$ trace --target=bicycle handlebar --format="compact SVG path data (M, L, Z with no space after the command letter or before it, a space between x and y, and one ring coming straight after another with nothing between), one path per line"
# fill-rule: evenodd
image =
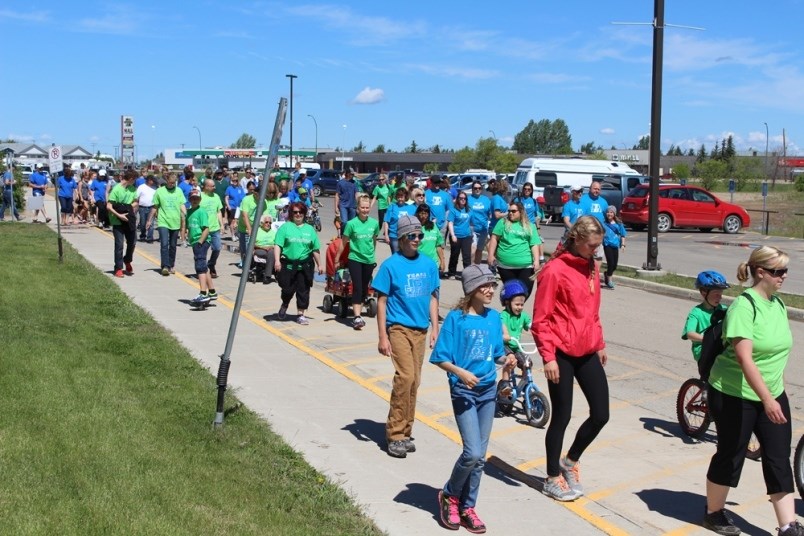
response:
M526 355L533 355L537 353L536 343L521 343L516 337L512 337L508 340L516 346L519 351ZM532 350L526 350L524 345L531 346L532 344Z

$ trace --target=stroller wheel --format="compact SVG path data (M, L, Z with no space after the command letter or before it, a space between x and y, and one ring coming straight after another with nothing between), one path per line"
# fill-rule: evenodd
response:
M366 308L367 312L366 313L368 317L375 317L377 313L377 300L374 298L370 298L366 303Z
M328 313L328 314L332 312L333 308L333 297L328 294L324 296L323 301L323 305L322 303L323 312Z

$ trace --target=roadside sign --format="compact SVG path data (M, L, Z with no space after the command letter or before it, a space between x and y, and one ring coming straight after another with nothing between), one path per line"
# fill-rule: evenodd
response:
M59 173L63 171L63 156L61 146L57 146L53 145L49 150L49 167L51 176L55 177Z
M734 178L730 179L729 178L728 189L730 193L734 193L736 190L736 182Z
M762 195L763 197L767 197L768 193L768 183L767 181L763 181L762 186Z

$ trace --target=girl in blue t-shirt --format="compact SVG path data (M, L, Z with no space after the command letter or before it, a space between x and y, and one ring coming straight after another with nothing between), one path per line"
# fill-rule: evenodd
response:
M450 254L449 258L447 278L453 277L457 277L457 266L459 253L462 257L464 269L471 264L471 252L473 240L471 221L471 213L468 203L468 193L461 191L457 196L454 205L449 208L447 215L447 223L450 242Z
M474 533L485 532L485 526L475 512L475 508L496 406L496 360L505 356L501 331L501 318L498 312L488 307L494 296L496 279L486 264L466 266L462 274L464 297L446 317L429 361L447 372L455 418L463 442L463 451L453 467L450 478L438 494L441 522L447 528L456 530L462 525ZM509 356L505 365L516 364L515 357Z
M614 289L614 284L611 278L618 265L619 251L621 248L625 248L625 243L626 231L621 221L617 215L617 209L613 206L609 206L606 212L604 225L605 235L603 241L603 247L607 265L604 277L605 281L605 286L610 289Z

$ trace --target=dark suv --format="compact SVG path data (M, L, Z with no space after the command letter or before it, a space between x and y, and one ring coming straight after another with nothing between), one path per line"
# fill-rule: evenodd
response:
M318 197L325 194L334 194L336 190L337 184L340 179L340 171L336 170L319 169L317 170L309 170L307 177L313 184L312 188L314 197Z

